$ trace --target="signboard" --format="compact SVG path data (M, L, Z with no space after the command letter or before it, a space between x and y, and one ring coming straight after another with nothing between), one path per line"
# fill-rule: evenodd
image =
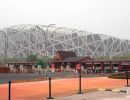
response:
M55 64L51 64L51 67L52 69L55 68Z
M79 62L77 65L76 63L76 68L77 70L81 69Z

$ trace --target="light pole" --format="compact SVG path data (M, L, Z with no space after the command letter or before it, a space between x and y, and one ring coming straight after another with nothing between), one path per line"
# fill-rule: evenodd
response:
M7 54L8 42L8 38L6 32L5 32L2 30L0 30L4 35L4 40L5 38L4 43L4 66L7 62Z
M45 35L45 61L47 64L47 58L46 60L47 56L47 44L49 31L49 27L57 25L55 24L49 24L47 27L47 33Z
M49 31L48 33L49 30L49 27L56 25L57 24L49 24L47 27L47 33L45 35L45 55L47 58L47 47L48 35Z
M79 47L79 37L77 33L77 32L81 32L76 29L74 29L73 28L72 33L76 33L77 35L77 44L76 49L78 50L77 55L80 56L79 50L80 52Z
M81 36L79 34L78 39L78 56L82 56L82 54L81 55L80 50L82 52L84 51L82 51L80 49L80 38L82 35L84 32L85 31L78 31L81 35ZM82 45L82 50L83 50L83 46Z
M55 45L56 36L57 30L63 29L65 27L58 27L60 28L56 28L53 32L54 36L54 41L53 45ZM52 53L54 56L54 47L53 49L53 53Z

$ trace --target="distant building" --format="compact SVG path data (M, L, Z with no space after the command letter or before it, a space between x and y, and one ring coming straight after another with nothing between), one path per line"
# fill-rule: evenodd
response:
M54 57L54 61L56 62L69 63L74 63L81 62L85 62L89 60L93 60L93 59L87 56L85 57L86 56L81 57L77 57L75 52L71 51L57 51L55 56Z
M55 56L54 57L54 61L60 62L64 61L64 60L72 57L76 57L76 53L72 51L57 51Z

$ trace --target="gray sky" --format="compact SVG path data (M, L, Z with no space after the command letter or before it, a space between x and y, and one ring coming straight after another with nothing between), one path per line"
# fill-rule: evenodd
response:
M96 33L100 33L125 39L130 39L130 0L0 0L0 28L6 27L11 25L28 24L39 24L43 25L52 24L52 23L62 27L74 28L87 31Z

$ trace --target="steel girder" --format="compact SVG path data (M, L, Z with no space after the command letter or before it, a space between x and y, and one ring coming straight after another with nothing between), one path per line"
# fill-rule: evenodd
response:
M62 27L50 26L51 27L40 25L17 25L9 27L0 30L0 54L1 58L5 57L6 55L8 58L17 57L25 57L30 54L36 54L40 57L47 56L54 56L56 52L56 51L63 50L70 50L76 52L77 56L84 56L99 57L106 56L111 58L112 57L118 55L122 55L130 53L130 41L126 40L122 40L118 38L113 37L101 34L94 34L89 32L77 30L78 29L71 29Z

